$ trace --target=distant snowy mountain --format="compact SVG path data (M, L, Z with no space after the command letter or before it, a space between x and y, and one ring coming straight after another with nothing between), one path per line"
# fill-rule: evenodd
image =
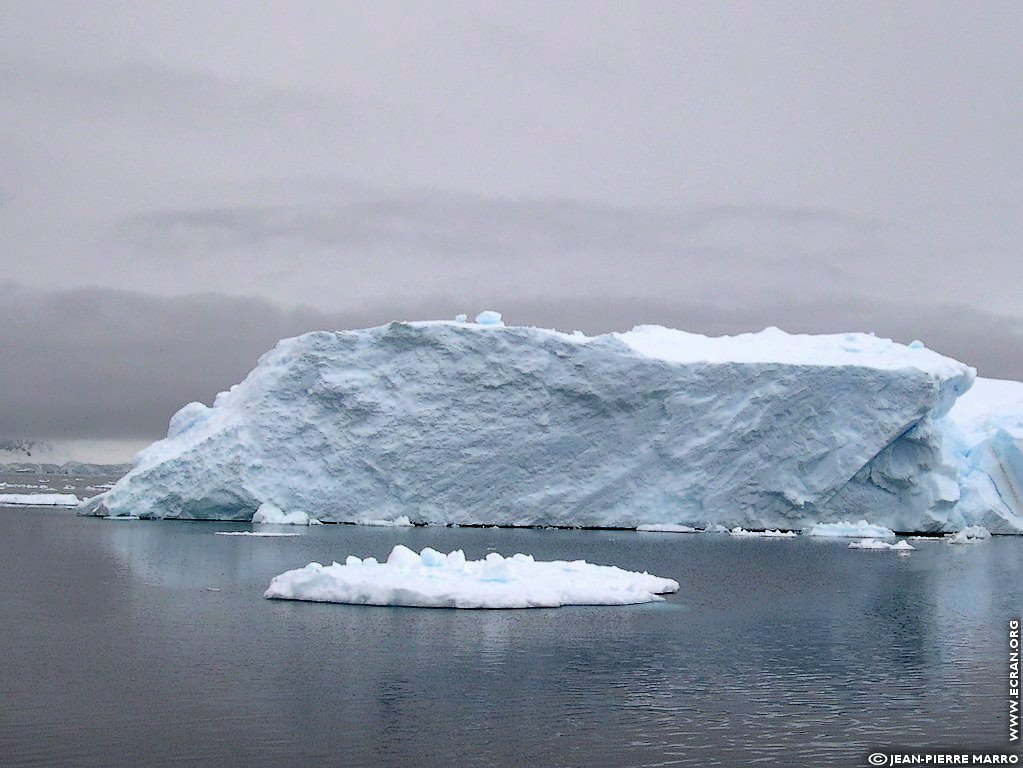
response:
M360 331L316 332L280 342L241 383L217 397L213 407L191 402L172 418L167 438L140 453L132 470L111 491L84 504L82 513L248 520L263 501L333 522L408 515L413 521L437 523L632 527L660 523L796 529L822 522L864 518L897 530L940 531L980 522L995 532L1023 531L1019 506L959 505L962 452L944 443L945 414L974 381L974 369L916 345L906 346L865 334L820 336L790 335L775 329L734 337L711 338L655 326L595 337L503 325L481 314L479 321L400 323Z
M25 460L31 458L34 451L37 456L41 454L46 455L54 453L52 445L46 442L35 440L19 438L0 438L0 463L5 463L9 460Z
M131 464L123 461L102 461L107 456L123 457L127 451L129 456L134 452L133 441L63 441L51 442L42 440L19 438L0 438L0 473L23 473L92 476L121 476L131 468ZM98 456L100 461L88 460Z

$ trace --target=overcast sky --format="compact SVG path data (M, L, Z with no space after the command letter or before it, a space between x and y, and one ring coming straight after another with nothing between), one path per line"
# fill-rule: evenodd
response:
M580 3L75 2L0 2L0 437L149 440L160 435L179 404L212 396L241 378L276 338L314 328L352 327L498 308L510 323L599 331L655 322L711 333L732 333L774 325L798 331L870 330L905 341L917 338L994 376L1023 378L1023 19L1018 2Z

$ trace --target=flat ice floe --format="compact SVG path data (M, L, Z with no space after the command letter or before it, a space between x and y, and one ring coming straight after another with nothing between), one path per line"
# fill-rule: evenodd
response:
M73 494L44 493L42 494L0 494L0 506L45 506L76 507L82 502Z
M217 531L214 535L229 536L269 537L296 537L302 535L297 533L283 532L255 531Z
M445 554L426 547L418 554L405 546L396 545L384 564L373 558L348 557L344 564L334 563L328 566L315 562L274 577L264 595L268 598L383 606L466 608L546 608L570 605L628 605L662 600L661 594L677 592L680 585L674 580L581 561L535 561L531 555L519 554L506 558L497 553L489 553L484 560L467 560L461 549Z
M853 523L845 521L833 523L820 523L811 527L808 532L809 536L828 537L883 538L895 538L894 531L888 527L872 524L863 519Z
M888 551L907 552L914 551L916 548L903 539L894 544L882 541L875 538L866 538L851 542L847 548L854 549L859 549L879 551Z

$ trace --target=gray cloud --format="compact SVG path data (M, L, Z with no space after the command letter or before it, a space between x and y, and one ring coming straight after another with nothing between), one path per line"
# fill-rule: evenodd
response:
M0 371L0 437L89 438L155 438L161 435L171 414L190 399L211 402L215 393L242 379L275 340L309 330L366 327L398 318L450 317L458 311L474 312L484 307L458 305L436 298L413 305L382 305L371 311L343 309L330 313L307 309L283 310L264 300L209 294L164 298L133 292L99 289L41 292L6 284L0 312L0 346L6 351ZM726 313L712 302L684 304L618 296L576 298L566 302L518 299L500 306L509 321L594 332L624 329L643 322L657 322L714 334L743 332L776 323L791 331L869 329L907 341L918 337L943 352L977 365L985 375L1022 378L1023 323L963 307L920 308L877 303L865 305L762 303Z
M364 191L361 197L341 204L229 207L153 212L123 219L107 242L106 252L123 273L130 266L146 278L133 287L184 293L194 283L225 292L258 293L273 283L278 301L304 300L326 310L336 302L363 305L435 295L503 301L540 297L547 301L619 294L660 302L701 302L710 294L724 310L781 295L791 300L868 301L976 305L1007 315L1020 312L1015 284L1023 279L1023 259L1009 232L987 233L924 211L901 219L859 216L828 208L766 205L624 207L564 200L512 200L430 192L389 193Z

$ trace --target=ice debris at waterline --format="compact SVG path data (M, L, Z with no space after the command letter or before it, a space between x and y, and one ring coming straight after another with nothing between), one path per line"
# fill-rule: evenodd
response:
M886 551L907 552L914 551L916 548L904 540L894 543L881 541L876 538L865 538L860 540L851 542L847 547L851 549L859 549L877 551Z
M991 538L991 533L985 528L981 526L969 526L947 538L948 543L958 545L979 543L987 540Z
M320 525L320 520L310 516L307 512L296 510L289 512L285 512L275 505L269 502L263 502L252 516L251 522L255 524L300 525Z
M826 537L886 538L894 538L895 534L893 530L887 527L873 524L863 519L854 523L843 521L832 523L823 523L812 526L807 532L809 536Z
M735 527L728 531L730 535L738 537L775 538L791 538L799 535L794 531L770 530L747 530L740 527Z
M235 536L258 537L272 538L293 537L302 536L298 533L262 531L216 531L214 535L227 536Z
M84 514L134 513L146 517L247 520L264 501L329 522L394 519L406 514L416 523L527 526L633 527L659 523L792 530L869 515L874 522L899 531L948 532L976 523L1000 533L1023 532L1020 500L1005 491L1023 472L993 425L984 429L991 459L980 458L972 431L951 451L944 436L953 425L946 413L974 381L974 369L934 352L863 334L790 335L776 329L716 339L652 325L596 337L501 324L482 314L477 323L448 321L399 323L358 331L316 332L280 342L241 383L218 395L212 408L191 402L171 419L167 437L138 454L133 469L110 490L80 507ZM970 492L959 496L965 471Z
M639 532L655 532L678 533L696 533L698 530L690 526L668 523L651 524L647 523L638 525L635 529Z
M355 521L358 525L378 527L410 527L414 525L408 516L402 515L392 520L380 519L361 520Z
M372 558L348 557L344 564L334 563L328 566L313 562L302 568L288 571L273 578L264 596L268 598L367 605L448 608L549 608L570 605L628 605L662 600L661 594L677 592L680 584L673 580L582 561L535 561L531 555L519 554L506 558L492 551L482 560L467 560L461 549L445 554L426 547L419 553L397 544L383 564Z
M0 506L43 506L76 507L82 502L75 494L46 493L39 494L0 494Z

